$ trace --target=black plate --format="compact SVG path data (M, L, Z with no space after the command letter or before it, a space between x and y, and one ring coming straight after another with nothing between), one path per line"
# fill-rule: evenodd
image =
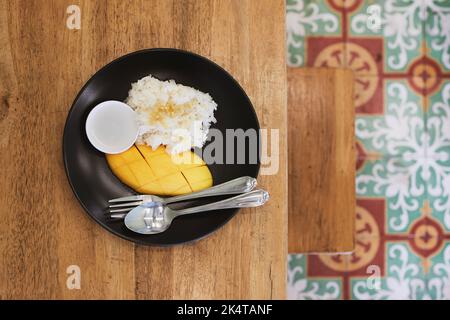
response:
M166 232L156 235L142 235L129 231L121 221L109 221L104 214L108 199L136 193L120 182L109 169L104 154L98 151L89 143L85 131L85 122L88 114L95 105L106 100L125 100L132 83L150 74L161 80L173 79L177 82L209 93L218 105L215 115L217 122L212 128L217 128L223 133L228 129L259 129L257 117L249 99L238 83L223 69L212 61L193 53L174 49L149 49L131 53L113 61L101 69L86 83L77 96L68 115L65 126L63 140L63 154L66 172L69 181L74 193L85 210L94 220L111 232L123 238L140 244L157 245L171 245L184 243L202 238L221 227L237 213L237 209L200 213L175 219L172 225ZM209 164L215 185L245 175L257 177L259 169L259 155L257 164ZM247 140L246 147L247 155L249 147ZM223 150L225 156L227 150Z

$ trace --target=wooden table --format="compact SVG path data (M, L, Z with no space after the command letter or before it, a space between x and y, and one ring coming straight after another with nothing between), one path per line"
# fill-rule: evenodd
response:
M69 30L66 26L67 8L74 1L20 1L0 0L0 158L0 298L128 298L132 299L213 298L285 298L287 242L286 89L284 0L213 1L209 0L101 1L76 1L81 10L81 30ZM67 113L77 92L95 71L113 59L132 51L152 47L174 47L190 50L212 59L229 71L239 81L251 98L259 117L261 127L280 129L280 166L278 174L260 177L260 185L271 192L271 200L263 209L241 211L230 223L208 238L193 244L168 249L138 246L110 234L94 222L85 214L73 195L65 176L61 151L63 127ZM75 264L81 269L81 289L68 290L66 268Z

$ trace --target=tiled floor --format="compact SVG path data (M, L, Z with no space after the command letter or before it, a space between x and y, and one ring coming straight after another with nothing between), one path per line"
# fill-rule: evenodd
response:
M287 0L287 24L288 62L291 67L312 66L347 66L355 71L356 109L356 131L358 156L356 186L357 190L357 245L353 255L293 255L289 256L288 295L289 299L450 299L450 0Z

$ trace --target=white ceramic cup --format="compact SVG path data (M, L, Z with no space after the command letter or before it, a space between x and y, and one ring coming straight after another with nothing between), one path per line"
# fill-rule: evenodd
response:
M125 151L131 147L138 137L139 129L136 119L136 115L132 108L123 102L113 100L109 100L99 104L92 109L87 118L85 127L87 136L91 144L97 149L102 152L110 154L116 154Z

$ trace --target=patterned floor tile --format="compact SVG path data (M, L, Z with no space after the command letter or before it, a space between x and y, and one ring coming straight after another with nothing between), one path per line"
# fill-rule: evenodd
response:
M342 43L341 13L333 9L333 1L311 0L287 0L286 4L287 48L287 57L288 65L293 66L298 66L311 65L311 59L307 59L307 51L317 52L317 47L326 46L330 43ZM314 37L315 41L310 44L307 39Z
M365 1L359 0L354 2L358 4L347 9L348 21L348 36L355 41L360 38L371 39L372 41L361 42L361 46L379 57L378 60L383 60L383 68L385 73L405 73L410 67L413 61L421 57L423 49L422 50L423 28L424 18L421 13L422 7L422 0L369 0ZM383 48L379 49L374 48L372 43L377 43L378 41Z
M427 54L439 64L444 72L450 72L450 1L444 1L434 0L432 1L427 1L426 9L426 20L424 28L427 50Z
M404 241L381 241L380 247L383 246L384 264L370 264L367 268L368 274L363 276L354 276L350 277L350 281L351 299L376 300L388 299L389 300L397 300L424 299L426 296L426 277L422 266L420 257L412 250L408 242Z
M366 89L361 85L355 85L357 111L355 129L357 139L363 148L366 155L376 155L401 157L406 161L423 158L425 154L424 136L425 128L425 118L423 108L423 97L421 92L416 92L411 83L411 79L381 79L377 77L364 77L356 79L356 83L367 82L367 88L375 85L375 89Z
M309 37L305 39L306 47L306 56L305 65L315 67L325 67L332 68L345 67L347 56L346 58L345 44L340 38L320 37Z
M430 259L430 264L428 268L427 279L427 293L429 299L444 300L450 300L450 240L449 242L450 237L445 238L447 239L441 241L438 244L438 249L434 255Z
M357 77L360 76L369 76L378 77L383 74L383 63L384 59L383 50L383 42L381 38L378 39L374 38L364 38L348 38L345 42L345 54L346 60L345 67L352 69Z
M425 178L427 181L427 191L429 200L432 210L432 216L438 220L442 225L445 231L450 231L450 80L444 79L436 79L439 84L435 90L427 93L426 134L426 148L427 162Z
M353 255L290 255L288 270L288 299L369 299L373 300L384 299L427 299L427 273L432 263L431 256L428 260L422 256L422 251L417 246L415 238L404 239L400 238L378 237L360 238Z
M383 80L381 77L371 76L355 75L354 88L355 95L354 99L355 107L356 114L379 115L384 114L384 91Z
M381 234L379 226L384 224L383 217L380 213L384 211L384 201L377 199L365 199L358 202L358 206L356 214L356 234L355 249L353 253L349 254L330 254L290 255L288 268L289 272L288 291L288 297L291 299L350 299L349 275L363 276L367 275L367 266L371 264L383 265L383 254L379 244L380 234Z
M338 275L334 276L324 276L317 278L308 275L308 258L312 256L298 254L293 255L289 255L288 262L288 287L287 298L293 300L331 300L342 299L343 292L342 285L342 276Z
M422 168L423 159L412 159L407 161L397 157L385 157L377 159L366 159L357 173L356 182L356 188L357 196L360 201L365 200L371 205L371 209L365 208L378 223L381 236L386 235L391 235L400 236L404 238L412 237L415 223L422 217L423 213L424 203L427 198L425 182L422 176Z
M427 264L424 258L433 242L429 239L424 240L406 233L389 233L384 231L386 214L382 214L387 206L384 198L379 197L375 198L358 198L356 212L356 234L355 249L352 254L339 255L335 254L305 255L290 255L289 260L289 274L288 291L290 299L376 299L425 298L425 275L424 271ZM413 225L420 226L422 222L419 218Z

